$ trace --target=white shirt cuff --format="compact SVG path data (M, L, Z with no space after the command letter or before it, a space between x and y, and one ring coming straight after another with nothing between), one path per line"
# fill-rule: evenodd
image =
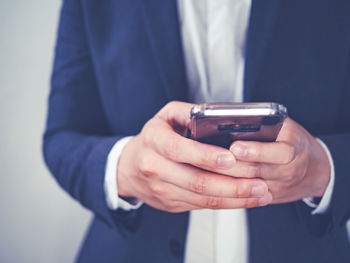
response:
M134 137L130 136L129 137L125 137L117 141L109 153L107 159L105 174L104 187L106 197L106 201L108 208L112 210L116 210L119 208L128 211L139 208L143 203L141 200L135 199L130 202L123 199L118 196L117 177L117 169L119 158L126 144Z
M318 205L313 202L313 198L304 198L303 201L309 206L313 208L316 208L310 213L313 215L318 214L322 214L326 213L329 207L331 200L333 192L335 178L335 174L334 163L330 152L328 148L325 144L324 142L317 138L316 139L324 149L328 157L330 163L331 169L330 180L327 187L325 192L319 204Z

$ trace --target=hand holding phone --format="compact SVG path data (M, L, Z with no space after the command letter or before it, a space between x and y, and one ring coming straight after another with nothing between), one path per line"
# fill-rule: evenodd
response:
M117 180L118 194L123 197L134 197L157 209L173 213L205 208L216 209L230 209L254 207L266 205L271 202L272 196L268 191L267 184L260 179L235 178L227 176L223 172L232 172L235 168L235 158L229 150L211 145L196 142L182 136L184 131L190 126L189 113L193 104L178 102L170 102L145 124L140 133L128 141L123 150L118 162L117 171L118 175Z

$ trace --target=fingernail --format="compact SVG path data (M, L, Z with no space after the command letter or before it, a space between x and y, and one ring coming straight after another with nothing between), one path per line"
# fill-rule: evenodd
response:
M230 154L222 154L218 156L217 160L217 164L218 168L227 169L232 168L235 162L235 159L233 155L229 153Z
M247 149L243 144L234 144L232 148L231 149L232 153L233 152L236 157L244 157L246 155Z
M254 197L263 197L266 193L266 187L263 185L255 185L257 186L253 186L251 192L251 196Z
M270 193L268 194L263 197L259 199L259 205L261 206L265 206L269 204L272 200L272 197Z

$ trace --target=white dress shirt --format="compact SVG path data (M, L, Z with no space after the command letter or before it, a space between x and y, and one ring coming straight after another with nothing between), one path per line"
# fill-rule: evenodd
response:
M190 100L196 103L211 102L241 102L243 90L244 50L251 0L190 0L179 0L178 5L184 52L185 64L189 87ZM218 262L223 263L228 262L247 263L248 239L246 213L245 209L219 210L210 210L206 209L191 211L185 253L185 262L195 263Z
M250 11L251 0L178 0L178 7L184 52L186 71L189 83L190 98L194 103L211 102L241 102L243 89L244 55L244 49ZM227 262L248 263L248 235L246 213L245 209L217 210L202 209L190 212L190 217L185 254L185 263ZM130 203L118 197L116 181L118 160L123 148L131 138L127 137L118 141L111 150L107 162L105 180L106 201L110 209L122 209L127 210L136 209L142 205L141 200ZM326 191L319 205L315 205L308 199L303 200L309 205L316 208L313 213L324 213L328 208L331 198L334 181L334 170L332 158L326 146L319 141L326 150L332 165L331 179Z

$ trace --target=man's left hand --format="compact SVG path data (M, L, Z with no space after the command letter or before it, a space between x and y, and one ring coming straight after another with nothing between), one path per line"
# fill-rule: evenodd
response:
M243 141L237 141L232 144L230 148L238 161L230 171L225 171L225 174L238 177L261 178L265 180L273 197L272 203L284 203L298 200L307 197L322 197L326 189L330 179L330 173L331 167L325 150L315 138L302 127L290 118L286 118L276 141L269 143L265 142Z

